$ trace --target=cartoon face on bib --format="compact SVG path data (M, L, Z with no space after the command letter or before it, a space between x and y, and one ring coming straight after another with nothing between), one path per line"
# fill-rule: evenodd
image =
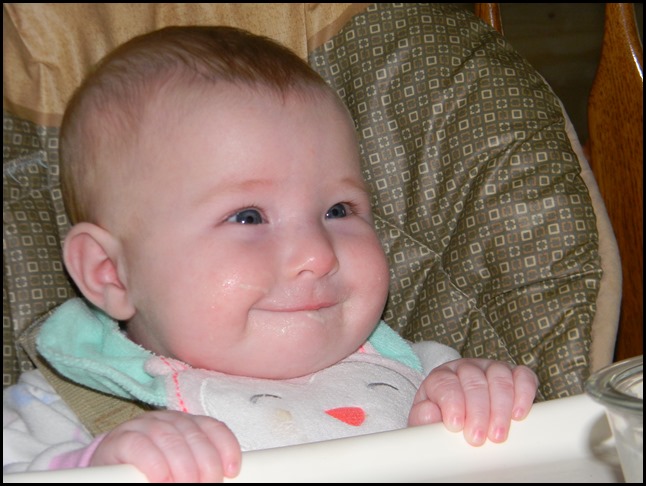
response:
M227 424L237 437L243 450L262 449L387 431L406 427L409 412L415 394L422 378L420 374L399 363L372 353L358 352L339 363L313 374L290 380L270 380L226 375L221 373L190 368L182 363L164 358L154 358L146 367L152 374L166 374L169 408L213 417Z

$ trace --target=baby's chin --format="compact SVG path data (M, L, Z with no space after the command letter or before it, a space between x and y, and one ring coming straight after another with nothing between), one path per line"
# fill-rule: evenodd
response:
M227 374L263 379L274 380L289 380L307 377L331 366L351 355L355 350L343 354L335 350L333 352L323 353L319 356L318 353L313 352L311 356L304 356L300 354L296 354L284 352L276 355L273 359L253 360L253 362L249 362L243 367L238 367L230 369ZM321 351L319 347L316 351Z

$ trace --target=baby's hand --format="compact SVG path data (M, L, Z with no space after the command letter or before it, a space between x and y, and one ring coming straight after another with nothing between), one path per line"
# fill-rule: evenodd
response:
M463 358L446 363L432 370L420 387L415 397L408 421L410 425L420 425L443 421L446 427L452 431L464 430L464 436L469 443L476 446L483 444L487 438L494 442L506 441L511 420L520 420L526 417L534 400L538 384L537 376L526 366L515 366L499 361Z
M238 474L241 462L241 451L237 439L227 426L215 419L172 411L153 411L144 414L119 426L106 435L97 448L90 461L91 466L122 464L132 464L148 477L150 482L205 482L222 481L223 476L232 477Z

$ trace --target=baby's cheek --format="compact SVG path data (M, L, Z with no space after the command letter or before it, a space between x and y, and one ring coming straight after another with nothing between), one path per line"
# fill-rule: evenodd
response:
M385 254L381 251L381 247L379 247L379 252L375 255L374 262L372 266L372 274L369 282L373 282L373 288L372 290L377 298L381 298L385 301L389 290L390 278L389 266Z

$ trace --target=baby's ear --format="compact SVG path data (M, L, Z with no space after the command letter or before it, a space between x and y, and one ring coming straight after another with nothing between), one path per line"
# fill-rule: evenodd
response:
M134 315L135 310L130 300L127 286L122 277L125 273L124 263L119 242L112 234L96 225L84 222L74 225L66 236L63 247L63 257L67 270L79 289L88 300L101 309L114 319L124 321L129 319Z

